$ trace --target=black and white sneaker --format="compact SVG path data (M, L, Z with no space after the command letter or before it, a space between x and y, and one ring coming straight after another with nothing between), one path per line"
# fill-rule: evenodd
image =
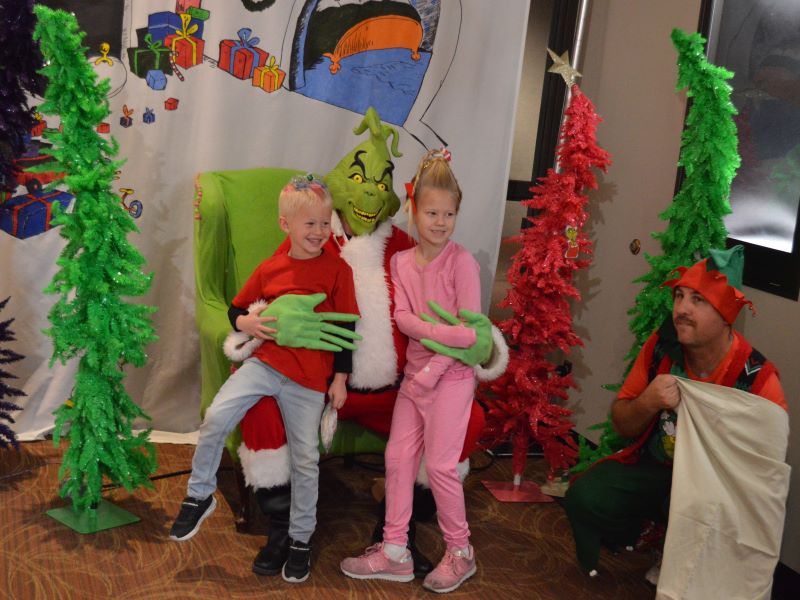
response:
M183 500L180 511L171 528L169 537L173 540L180 541L188 540L198 532L201 524L214 510L217 504L213 494L202 501L192 497L187 497Z
M286 581L292 583L299 583L308 579L310 572L311 549L309 544L291 539L288 557L283 566L282 573L282 578Z

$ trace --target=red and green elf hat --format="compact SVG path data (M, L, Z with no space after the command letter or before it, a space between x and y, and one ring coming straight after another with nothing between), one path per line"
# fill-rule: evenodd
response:
M682 266L674 269L672 273L678 273L681 277L666 281L661 286L668 286L674 289L679 286L690 288L700 293L722 316L727 323L732 325L743 306L748 305L751 311L755 314L755 310L751 301L747 299L741 291L744 256L744 249L742 245L738 245L726 250L710 249L709 257L701 260L689 268Z

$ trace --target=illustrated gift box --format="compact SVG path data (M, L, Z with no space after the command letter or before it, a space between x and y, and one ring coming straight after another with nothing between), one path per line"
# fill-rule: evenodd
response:
M143 123L150 124L155 122L155 116L154 109L152 108L145 107L143 118Z
M228 39L220 41L220 47L218 67L225 70L232 75L243 80L252 78L256 68L263 66L270 54L256 46L261 40L257 37L251 37L253 31L248 28L243 28L237 31L238 40Z
M182 14L164 11L164 12L153 13L148 16L148 31L152 36L153 40L158 41L163 41L168 36L184 30L183 23ZM202 20L193 18L188 14L190 21L190 26L195 25L198 27L193 32L194 37L199 39L203 37L204 21Z
M203 21L210 19L210 11L200 8L193 7L189 7L185 12L193 18Z
M63 210L67 209L74 196L64 191L56 190L49 192L38 192L14 197L0 206L0 229L19 239L25 239L39 234L52 228L53 207L54 203L59 203Z
M200 8L201 6L202 0L176 0L175 13L183 13L187 12L189 8Z
M171 69L169 61L170 49L164 46L163 41L154 41L152 34L148 33L146 29L142 28L136 32L140 35L138 48L127 48L129 65L132 72L137 76L141 78L145 78L149 70L160 70L165 73L171 75Z
M175 63L185 68L190 68L201 63L203 59L204 41L198 37L191 35L197 32L197 25L192 23L191 17L187 14L180 14L182 28L174 34L167 36L164 40L164 45L168 47L176 56L174 58Z
M159 70L151 70L147 72L146 79L147 84L151 89L159 91L165 89L167 84L166 76L163 71Z
M173 111L178 109L179 100L175 98L168 98L165 102L165 110L169 111Z
M270 93L276 91L282 84L286 74L285 72L277 67L275 57L271 56L267 65L256 68L252 81L252 85L259 87L265 91Z
M133 122L132 115L134 111L133 109L129 109L126 104L122 106L123 115L120 119L120 125L125 128L132 126Z
M38 137L43 134L44 130L47 126L47 122L42 118L41 114L37 111L35 111L34 114L36 121L35 125L31 129L30 135L34 137Z

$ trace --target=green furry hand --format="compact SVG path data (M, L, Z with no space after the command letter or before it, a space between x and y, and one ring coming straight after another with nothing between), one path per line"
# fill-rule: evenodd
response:
M446 323L452 325L462 325L474 329L476 333L476 342L468 348L455 348L447 346L429 339L422 339L421 343L430 350L439 354L456 359L469 366L475 366L486 362L491 356L493 344L492 337L492 323L485 315L464 309L458 309L459 318L444 309L431 299L427 305ZM421 313L420 318L432 324L442 324L433 317L425 313Z
M310 295L287 294L276 299L261 313L261 317L276 317L277 321L269 325L278 331L271 336L278 345L284 346L337 352L343 349L355 350L355 345L350 340L359 340L363 338L353 331L325 322L326 321L354 322L360 319L358 315L346 313L328 312L314 312L314 308L326 299L324 292Z

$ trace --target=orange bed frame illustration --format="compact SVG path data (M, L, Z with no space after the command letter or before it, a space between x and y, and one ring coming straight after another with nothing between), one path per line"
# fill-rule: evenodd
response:
M335 74L340 68L340 61L344 58L364 51L397 48L408 48L411 52L411 58L416 61L420 58L419 49L423 36L422 26L419 22L411 18L397 15L389 15L366 19L350 28L341 38L338 42L332 53L324 53L323 56L328 57L332 62L329 68L331 74Z

